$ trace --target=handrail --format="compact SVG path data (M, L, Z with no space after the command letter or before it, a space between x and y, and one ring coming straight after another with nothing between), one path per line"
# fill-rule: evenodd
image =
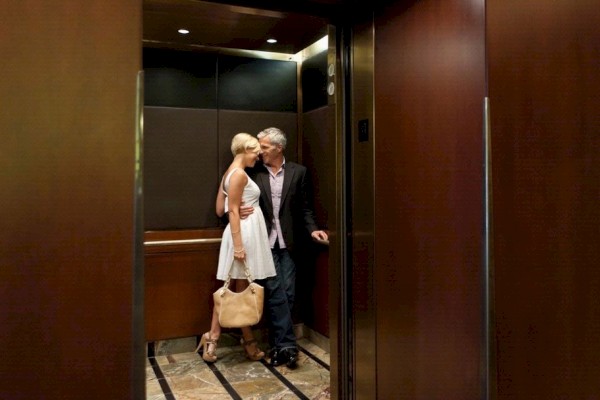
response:
M207 244L220 243L222 239L220 238L206 238L202 239L191 239L169 240L153 240L144 242L144 246L149 247L176 246L174 245L202 244ZM321 245L329 246L329 240L312 239Z
M220 243L222 238L205 238L203 239L191 239L169 240L165 240L145 241L143 246L150 247L154 247L173 246L177 245L200 244L207 244Z

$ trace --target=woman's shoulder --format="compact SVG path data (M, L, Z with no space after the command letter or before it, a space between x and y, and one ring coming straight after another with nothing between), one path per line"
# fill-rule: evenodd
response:
M243 168L237 167L231 167L225 172L224 185L226 188L230 186L231 183L238 184L245 184L248 180L248 176Z
M235 168L231 168L228 172L227 175L230 181L233 180L238 181L236 182L242 181L242 182L247 180L248 176L244 169L239 167L233 167Z

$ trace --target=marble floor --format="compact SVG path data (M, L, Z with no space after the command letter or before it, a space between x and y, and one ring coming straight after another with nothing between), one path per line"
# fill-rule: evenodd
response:
M243 399L260 400L299 399L322 400L330 398L329 391L330 380L329 365L329 353L306 338L298 339L299 353L298 368L290 369L285 366L271 367L266 360L258 361L251 361L246 358L240 345L237 345L237 337L228 341L222 337L217 352L219 359L215 364L205 363L200 355L189 349L182 352L175 350L151 349L146 360L146 400L200 400Z

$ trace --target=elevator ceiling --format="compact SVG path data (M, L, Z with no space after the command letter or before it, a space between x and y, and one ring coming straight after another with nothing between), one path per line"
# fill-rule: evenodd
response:
M279 2L269 1L229 1L238 5L192 0L143 0L143 37L145 46L191 47L198 46L216 48L237 49L295 54L327 34L327 24L333 17L342 0L324 0ZM189 29L189 34L183 36L177 31L181 28ZM276 38L278 43L272 44L266 43L269 38Z

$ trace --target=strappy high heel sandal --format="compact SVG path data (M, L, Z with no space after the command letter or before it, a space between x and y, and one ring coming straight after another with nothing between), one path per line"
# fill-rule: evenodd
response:
M194 352L198 352L202 347L201 354L203 359L207 362L215 362L217 359L216 351L217 347L217 340L210 338L210 332L206 332L206 333L202 335L200 342L198 346Z
M246 355L247 358L253 361L258 361L264 358L265 354L265 353L258 348L258 343L256 339L251 339L253 340L245 341L242 337L241 342L241 343L244 348ZM255 344L254 349L254 351L252 351L252 345Z

